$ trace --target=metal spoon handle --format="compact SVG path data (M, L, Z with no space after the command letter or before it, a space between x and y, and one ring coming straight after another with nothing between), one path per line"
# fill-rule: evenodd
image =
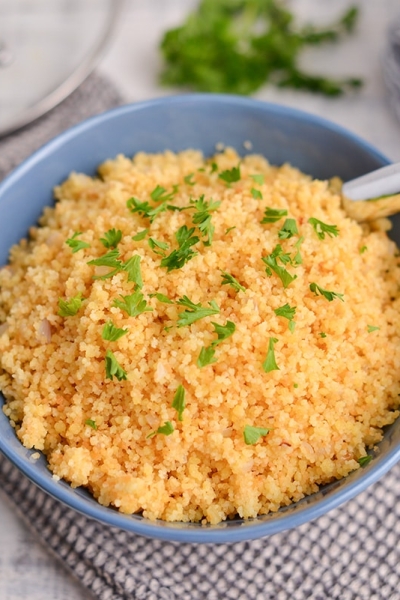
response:
M342 191L345 196L352 200L365 200L385 195L394 194L400 191L400 163L394 163L347 182L342 186Z

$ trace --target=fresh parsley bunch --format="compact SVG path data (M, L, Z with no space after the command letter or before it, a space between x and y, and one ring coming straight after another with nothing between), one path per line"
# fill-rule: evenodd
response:
M296 27L293 14L285 8L283 0L201 0L198 10L190 15L182 26L166 32L161 43L161 50L165 60L165 67L161 77L163 83L203 91L251 94L268 81L283 87L298 88L331 96L341 95L347 88L360 87L361 80L354 78L339 80L306 73L299 67L298 60L301 50L306 46L336 41L343 35L352 31L357 21L358 11L356 7L352 7L335 23L325 29L318 29L312 26Z

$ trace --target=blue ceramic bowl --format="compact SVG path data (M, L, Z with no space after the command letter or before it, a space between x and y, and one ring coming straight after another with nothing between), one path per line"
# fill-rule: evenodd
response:
M188 148L200 149L207 155L213 154L218 141L233 147L242 155L247 153L243 143L250 139L253 152L263 154L273 165L287 162L318 178L328 178L337 175L346 180L387 164L388 160L367 143L341 128L320 118L292 109L233 96L200 94L171 97L121 107L90 119L65 132L46 145L20 166L0 185L0 264L7 263L9 247L26 235L29 227L36 222L44 206L52 203L52 188L67 178L72 170L94 174L99 163L120 153L130 156L138 151L157 152L167 149L178 151ZM342 480L323 487L318 492L278 512L252 520L234 520L213 526L149 521L137 515L128 516L100 505L83 489L72 489L67 483L54 481L43 457L34 462L30 457L33 453L21 445L7 419L0 409L0 450L27 476L41 488L70 507L98 521L149 537L185 542L202 542L225 543L257 538L298 526L323 514L353 497L382 476L400 459L400 420L388 428L376 454L370 463ZM400 223L395 221L394 235L400 237ZM0 406L5 399L0 394Z

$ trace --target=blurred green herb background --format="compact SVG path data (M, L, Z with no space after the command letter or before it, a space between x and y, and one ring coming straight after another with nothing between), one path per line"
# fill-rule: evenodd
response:
M358 16L358 7L351 7L335 22L324 28L317 28L312 25L298 26L292 13L286 8L283 0L201 0L197 10L190 15L182 26L167 31L161 42L161 51L164 58L164 69L161 75L161 83L200 91L243 94L252 94L267 82L280 86L306 90L330 96L339 96L347 90L360 87L363 83L358 77L340 80L304 72L299 66L299 55L305 46L315 46L327 42L336 42L354 30Z

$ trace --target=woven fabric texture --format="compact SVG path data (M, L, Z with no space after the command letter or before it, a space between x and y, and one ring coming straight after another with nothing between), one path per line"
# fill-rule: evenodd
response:
M199 545L170 543L148 539L108 527L83 517L49 497L30 482L4 457L0 455L0 486L10 498L16 510L47 546L98 600L400 600L400 464L395 466L383 479L352 501L315 521L265 539L226 545ZM39 121L0 142L0 179L29 154L60 131L89 116L122 102L111 84L94 74L65 102Z

